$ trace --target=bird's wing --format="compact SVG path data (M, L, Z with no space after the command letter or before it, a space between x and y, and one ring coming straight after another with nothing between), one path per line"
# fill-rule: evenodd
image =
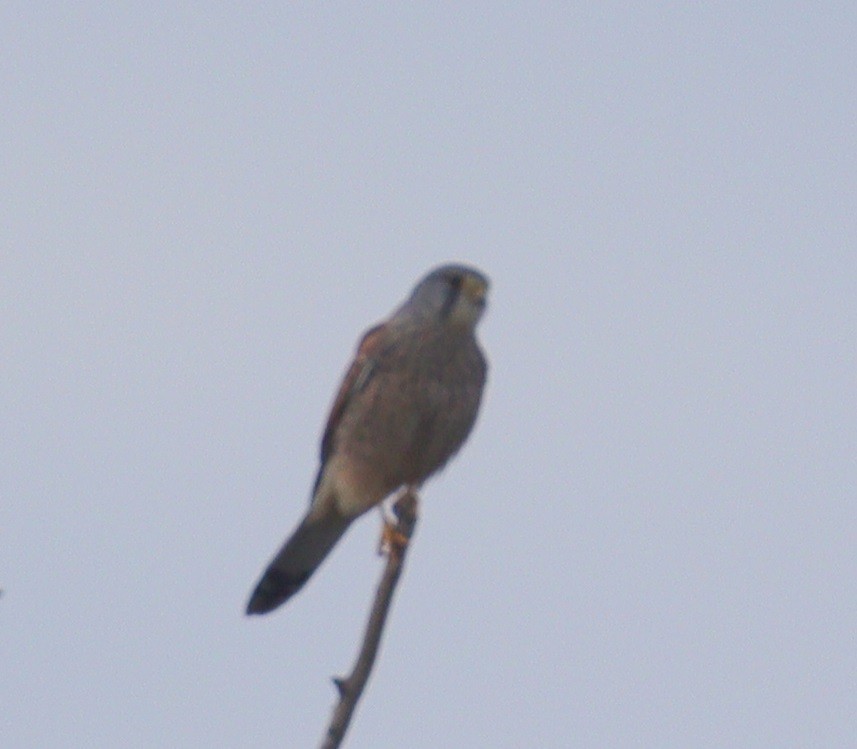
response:
M382 323L366 331L358 347L355 357L344 378L332 406L321 442L321 459L320 476L325 464L333 449L336 431L341 419L353 397L364 388L373 375L378 355L383 348L387 326Z

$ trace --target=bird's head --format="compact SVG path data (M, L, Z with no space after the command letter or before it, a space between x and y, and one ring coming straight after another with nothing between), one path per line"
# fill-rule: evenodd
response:
M481 272L472 267L456 264L450 264L439 267L427 274L416 286L401 311L422 318L433 318L445 324L474 328L484 312L489 284L488 278Z

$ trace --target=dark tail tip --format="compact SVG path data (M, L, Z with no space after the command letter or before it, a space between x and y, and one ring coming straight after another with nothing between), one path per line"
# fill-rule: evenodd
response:
M266 571L257 585L249 600L246 611L247 615L264 614L270 612L284 603L302 587L312 573L304 573L297 575L286 574L270 566Z

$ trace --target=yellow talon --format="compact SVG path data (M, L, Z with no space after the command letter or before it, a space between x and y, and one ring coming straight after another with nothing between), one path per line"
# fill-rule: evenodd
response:
M409 538L395 527L395 525L384 518L382 526L382 532L379 542L378 553L381 555L387 555L394 552L400 552L406 548L409 542Z

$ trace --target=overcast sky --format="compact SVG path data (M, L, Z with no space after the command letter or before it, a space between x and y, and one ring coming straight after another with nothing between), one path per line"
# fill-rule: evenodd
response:
M329 678L350 668L380 569L376 512L361 520L300 595L269 617L247 619L242 610L260 571L306 507L327 410L361 331L389 313L427 270L450 259L476 264L492 278L490 308L479 332L492 366L480 421L462 453L423 493L422 515L376 668L347 740L349 747L653 747L841 747L857 736L857 50L857 6L847 3L442 3L424 4L24 3L0 4L0 354L0 706L0 743L5 747L314 747L336 697Z

